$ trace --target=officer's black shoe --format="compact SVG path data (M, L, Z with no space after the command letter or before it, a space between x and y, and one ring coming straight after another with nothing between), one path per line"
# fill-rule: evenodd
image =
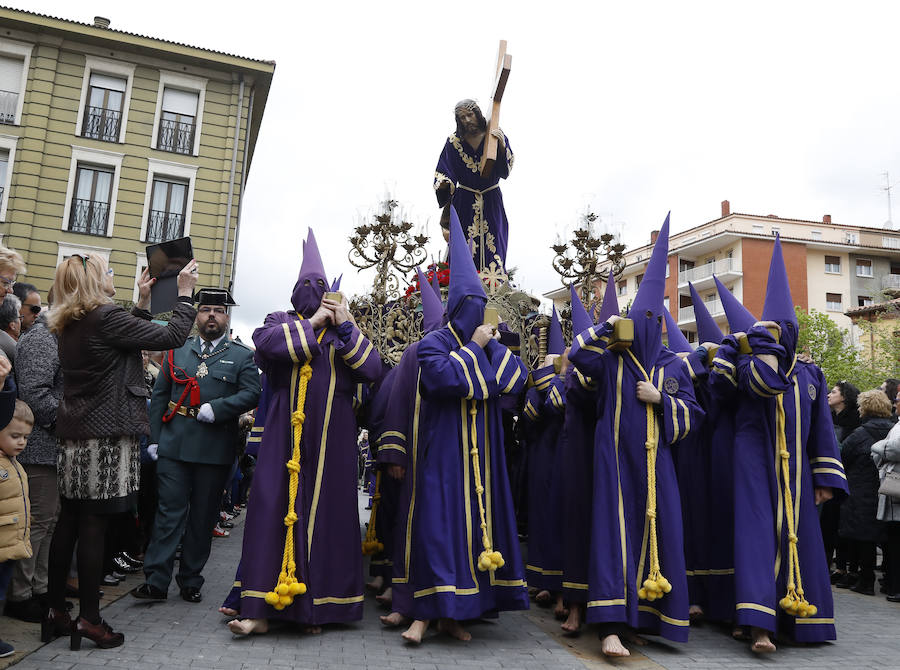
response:
M130 592L132 596L138 599L154 601L162 601L167 599L167 592L153 586L148 583L145 583L135 588Z

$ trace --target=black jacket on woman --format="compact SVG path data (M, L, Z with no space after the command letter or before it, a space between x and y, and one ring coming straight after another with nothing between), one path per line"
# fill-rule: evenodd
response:
M841 504L839 534L842 538L859 541L874 542L879 540L880 526L876 518L877 505L880 482L878 471L871 456L871 447L874 443L884 439L893 426L893 422L890 418L864 417L861 425L848 435L841 444L841 456L847 478L850 496Z
M848 405L839 413L832 413L833 422L835 430L836 437L839 443L843 442L853 431L861 425L858 408L855 402L852 406Z

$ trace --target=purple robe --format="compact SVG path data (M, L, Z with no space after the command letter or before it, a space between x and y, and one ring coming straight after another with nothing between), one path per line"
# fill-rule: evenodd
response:
M253 333L257 362L266 374L271 394L246 523L239 576L240 600L238 608L242 617L284 619L311 625L359 620L363 613L363 575L358 513L355 494L358 463L357 428L354 406L358 382L373 382L382 375L382 361L372 345L352 323L327 328L320 343L308 321L286 312L269 313L263 326ZM289 477L285 466L293 449L291 415L296 410L301 366L308 360L313 368L303 409L305 416L301 441L300 482L294 510L299 517L293 528L297 579L307 585L308 591L280 612L264 602L265 594L277 584L284 550Z
M454 133L446 140L435 171L434 186L437 191L439 206L447 205L448 191L437 189L444 184L449 184L449 198L458 213L463 231L475 244L474 258L476 267L480 270L488 267L497 254L501 268L505 266L508 238L508 223L498 180L508 177L513 165L514 157L507 138L505 160L496 160L489 178L481 178L479 167L483 150L484 140L475 150Z
M587 622L619 622L681 642L687 641L689 629L689 602L685 572L680 501L670 447L688 435L704 414L695 401L693 385L682 361L668 350L658 349L644 369L630 350L618 354L605 349L613 328L606 323L589 328L575 338L568 358L582 374L590 377L598 386L597 421L594 440L593 493L587 605ZM635 397L637 382L648 380L661 392L661 404L654 409L654 421L657 428L656 485L656 517L660 573L671 583L671 591L656 601L638 600L638 591L650 572L649 521L647 517L648 474L647 465L647 407ZM649 347L637 352L645 356Z
M564 440L562 446L562 480L565 484L563 496L563 541L564 551L562 588L565 600L575 603L586 603L588 592L588 570L590 551L590 534L584 531L591 526L591 506L589 502L593 499L593 468L594 432L597 420L597 386L574 367L566 377L565 400Z
M505 464L500 395L519 392L525 384L527 374L521 360L494 339L483 349L471 341L464 346L450 326L434 331L406 352L398 367L385 427L392 440L382 439L379 457L406 466L398 516L393 579L393 608L416 620L441 618L470 619L501 610L527 609L529 604ZM477 445L488 535L494 550L502 552L506 565L496 570L481 572L476 565L483 548L478 499L470 449Z
M846 495L847 486L827 402L828 387L819 367L796 360L789 345L786 351L764 327L754 326L747 334L754 354L739 357L735 376L740 392L736 414L734 460L734 534L736 622L783 634L799 642L817 642L835 639L833 600L828 568L814 497L814 487L832 487L836 497ZM785 443L789 458L789 483L803 591L807 601L818 608L815 615L805 618L790 616L778 603L786 595L788 566L788 530L782 461L776 446L778 433L777 406L783 405ZM760 353L778 355L779 367L775 371L757 357Z
M373 393L368 413L368 425L370 440L375 456L374 468L381 471L379 490L379 499L375 522L375 537L385 548L369 557L369 573L371 577L381 576L387 585L390 585L392 566L394 525L396 517L400 483L388 475L384 470L384 464L379 457L381 439L384 431L384 420L390 399L396 367L387 372Z
M563 536L561 459L564 439L563 427L565 415L564 378L554 374L553 365L537 369L531 374L535 384L526 394L523 412L528 453L528 550L526 572L528 586L559 593L562 589L563 559Z

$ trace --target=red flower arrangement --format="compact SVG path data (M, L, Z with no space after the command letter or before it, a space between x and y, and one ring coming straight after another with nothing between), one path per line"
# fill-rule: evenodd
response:
M424 273L429 283L433 281L436 272L440 287L449 286L450 273L449 265L445 262L430 264ZM405 292L405 297L409 297L414 293L420 290L417 274L413 276L411 284L407 288Z

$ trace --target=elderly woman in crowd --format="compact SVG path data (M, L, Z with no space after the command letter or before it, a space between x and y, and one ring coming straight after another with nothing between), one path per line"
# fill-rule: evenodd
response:
M0 303L0 348L12 364L15 364L16 344L21 332L21 316L20 314L21 302L15 295L7 294Z
M846 544L849 563L858 565L859 573L855 581L850 573L838 586L848 586L855 592L867 595L874 595L874 575L876 548L881 529L876 517L879 483L878 471L871 457L871 446L886 437L893 426L890 403L883 391L876 389L860 393L857 400L861 424L841 442L841 457L847 478L850 495L842 504L840 515L839 535Z
M47 576L50 544L57 516L59 501L57 482L57 441L54 433L58 406L62 396L62 376L59 360L56 336L48 330L45 315L41 315L17 343L15 378L20 399L27 403L33 412L35 423L25 449L17 458L28 475L32 522L31 531L32 557L16 562L6 607L6 614L30 622L39 622L46 608Z
M21 333L23 334L29 330L34 324L38 316L42 310L41 296L36 287L32 284L24 282L16 282L13 288L13 293L21 302Z
M877 519L884 523L884 591L887 595L887 600L891 602L900 602L900 498L879 494L877 504ZM871 450L874 461L879 470L879 478L882 483L890 472L900 472L900 423L895 423L886 438L872 445ZM894 401L894 415L900 413L900 394L896 394Z
M149 432L141 349L160 350L180 347L185 342L195 318L192 295L197 275L197 263L193 260L177 275L178 298L167 326L152 323L148 308L153 281L145 271L138 282L139 301L131 313L111 301L115 293L112 274L102 256L73 255L59 264L54 281L54 305L48 316L49 329L58 336L59 356L63 377L63 397L57 413L56 433L59 440L58 468L60 513L51 544L49 571L49 610L42 627L42 639L71 633L71 649L79 649L82 636L90 639L103 649L121 645L125 639L100 618L98 594L104 553L104 538L110 516L126 511L136 503L139 478L139 437ZM65 607L65 583L77 541L80 612L76 623L71 621Z

